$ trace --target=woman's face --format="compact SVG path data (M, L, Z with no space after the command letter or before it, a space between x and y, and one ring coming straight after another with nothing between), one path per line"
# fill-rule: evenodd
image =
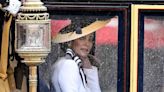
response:
M91 49L93 45L93 41L94 35L93 34L89 34L89 35L82 37L73 41L72 40L72 45L71 45L73 50L74 50L75 53L81 57L85 58L86 57L87 57L90 52Z

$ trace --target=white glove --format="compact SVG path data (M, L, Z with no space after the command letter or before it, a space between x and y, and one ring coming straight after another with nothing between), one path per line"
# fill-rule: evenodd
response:
M15 16L19 10L21 5L21 2L17 0L10 0L9 5L3 8L3 9L8 11L13 15Z

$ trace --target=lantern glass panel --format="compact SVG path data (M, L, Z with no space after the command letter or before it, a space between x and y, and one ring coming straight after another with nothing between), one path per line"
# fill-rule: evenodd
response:
M50 49L50 33L49 29L50 31L49 23L18 23L16 24L17 30L17 37L16 46L17 44L16 49L19 51L46 51Z

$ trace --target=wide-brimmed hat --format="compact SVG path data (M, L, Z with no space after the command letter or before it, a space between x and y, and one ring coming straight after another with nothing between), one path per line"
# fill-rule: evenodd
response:
M70 32L68 33L63 33L63 34L59 32L56 36L52 38L52 42L57 43L62 43L71 41L79 38L85 36L94 32L100 29L106 25L109 21L110 20L106 20L104 21L96 21L81 29L79 30L82 32L77 33L77 31Z

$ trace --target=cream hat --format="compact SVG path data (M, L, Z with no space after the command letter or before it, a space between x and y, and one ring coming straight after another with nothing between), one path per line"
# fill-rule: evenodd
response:
M55 37L52 38L52 42L57 43L62 43L71 41L79 38L85 36L94 32L100 29L106 25L110 20L105 20L107 21L96 21L85 27L81 29L81 33L77 33L76 31L67 33L63 33L62 35L62 33L58 33Z

